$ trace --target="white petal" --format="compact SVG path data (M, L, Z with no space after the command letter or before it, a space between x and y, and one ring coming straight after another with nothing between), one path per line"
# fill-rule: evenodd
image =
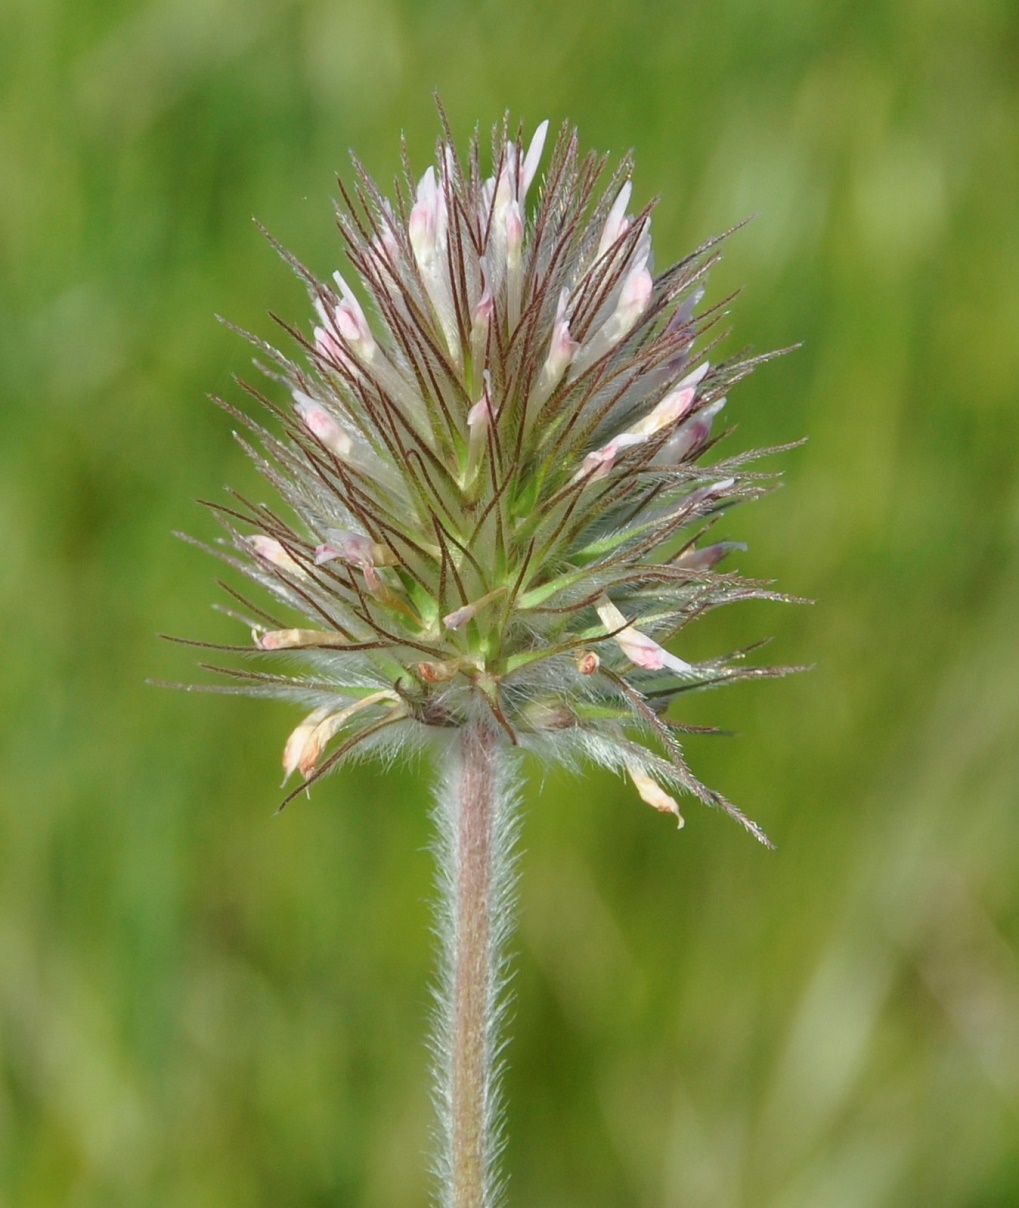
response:
M705 377L710 367L710 361L705 361L682 379L676 386L676 389L681 389L689 387L696 387Z
M314 557L314 565L319 566L342 557L341 551L333 546L324 543L316 546Z
M629 775L642 799L654 808L662 812L673 814L677 819L679 828L684 827L684 819L674 798L663 790L659 784L634 764L627 762L626 767Z
M305 740L301 753L298 766L303 776L308 776L313 770L323 747L351 717L364 708L386 701L394 701L398 699L392 691L384 690L372 694L340 710L329 713L318 723Z
M284 748L282 760L284 771L283 785L303 761L310 740L319 723L331 712L331 706L321 706L309 714L293 731L288 738ZM312 762L317 758L317 749Z
M546 118L538 125L533 136L520 171L519 200L523 202L536 173L542 154L547 134L549 123Z
M669 652L647 635L634 628L616 606L606 597L602 597L596 608L598 616L628 659L636 665L649 670L657 670L665 667L679 674L687 674L693 670L692 665Z
M510 268L519 266L523 237L523 221L519 202L513 200L508 205L506 215L507 263Z
M652 411L629 430L633 434L645 440L677 422L692 405L695 395L694 386L672 391L661 400Z
M623 185L614 202L607 217L599 243L596 255L599 258L611 247L626 230L628 226L625 215L632 191L632 183L628 179Z
M434 168L430 166L418 184L415 203L409 216L408 229L411 244L415 257L423 271L431 267L435 257L436 246L439 235L439 214L440 194L436 185Z
M713 418L724 406L727 399L723 397L702 408L689 418L668 441L661 451L659 460L671 464L679 461L704 444L710 436Z

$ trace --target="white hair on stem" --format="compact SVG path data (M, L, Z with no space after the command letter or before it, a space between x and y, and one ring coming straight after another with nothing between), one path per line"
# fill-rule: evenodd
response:
M437 1114L435 1170L440 1208L494 1208L502 1199L503 1184L496 1169L503 1143L501 1077L504 1040L500 1029L507 1009L509 972L506 945L513 928L516 878L516 848L519 829L517 759L485 723L475 723L447 743L434 809L437 901L435 925L440 951L431 1046L434 1060L434 1100Z

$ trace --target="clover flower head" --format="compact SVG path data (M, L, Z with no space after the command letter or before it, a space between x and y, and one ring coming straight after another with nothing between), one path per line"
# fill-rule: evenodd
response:
M581 157L575 131L564 126L546 156L547 121L526 142L504 123L493 132L492 168L486 176L477 135L462 161L445 126L434 164L415 182L408 169L390 202L355 161L356 181L342 190L339 226L351 272L321 281L279 247L307 286L317 321L308 334L283 324L297 350L288 355L252 337L290 397L284 408L248 387L273 416L269 427L222 403L255 436L243 445L286 504L285 510L236 498L216 509L229 534L217 552L273 598L267 609L236 591L264 669L216 667L235 681L228 690L296 699L309 711L286 741L282 764L307 787L354 752L394 753L482 720L511 744L569 764L585 759L627 773L645 802L682 820L674 792L686 791L729 812L764 841L758 827L690 772L678 738L686 728L668 716L673 701L692 690L781 671L743 665L743 652L703 662L688 662L667 645L693 620L724 603L776 595L760 584L716 568L739 544L705 537L729 506L767 490L768 476L747 471L753 453L713 462L714 423L732 386L764 358L716 361L705 341L722 309L699 310L717 239L656 275L651 256L651 205L632 213L629 159L609 174L605 159Z

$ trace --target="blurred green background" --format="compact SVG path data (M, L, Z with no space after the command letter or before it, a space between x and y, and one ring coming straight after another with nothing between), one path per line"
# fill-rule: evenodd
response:
M156 631L233 639L230 623L210 610L217 566L169 534L214 535L215 524L192 500L253 482L226 417L204 399L249 369L249 351L213 314L271 336L268 308L306 324L303 292L251 225L253 213L321 275L340 263L330 204L351 146L383 183L397 170L401 130L420 172L439 129L430 93L439 88L460 141L501 117L576 122L585 147L636 154L635 201L663 195L653 224L659 266L751 212L758 218L728 244L708 300L742 284L729 349L804 344L734 392L732 448L811 437L784 460L786 488L726 520L724 536L750 542L739 568L819 601L813 609L754 604L711 619L691 640L699 655L775 634L769 658L818 664L811 674L698 699L689 716L740 732L688 744L693 768L759 819L779 845L774 855L695 803L681 835L612 777L529 773L505 1159L513 1204L537 1208L1006 1208L1019 1203L1019 635L1019 10L1006 0L544 4L414 0L5 0L0 13L0 655L0 1206L407 1207L426 1203L430 1114L424 1036L431 966L428 768L348 770L275 819L280 746L296 715L287 706L157 690L145 678L191 679L191 652L157 642Z

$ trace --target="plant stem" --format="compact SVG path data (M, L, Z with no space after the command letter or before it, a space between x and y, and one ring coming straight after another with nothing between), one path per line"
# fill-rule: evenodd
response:
M494 1165L498 1153L500 1129L496 1060L498 1051L497 1031L503 1005L500 1000L504 979L502 942L510 929L514 826L513 795L506 792L504 763L497 734L476 723L462 730L451 748L436 813L439 830L440 933L442 952L435 1051L437 1060L436 1095L440 1126L439 1170L441 1208L493 1208L499 1191Z

